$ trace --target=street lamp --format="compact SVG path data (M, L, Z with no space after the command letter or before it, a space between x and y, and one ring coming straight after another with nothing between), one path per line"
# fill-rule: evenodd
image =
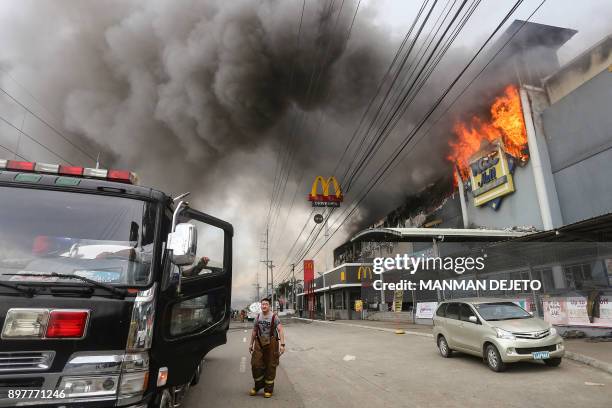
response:
M326 292L325 287L326 289L325 280L325 274L320 272L317 272L317 274L323 277L323 293L324 313L324 320L327 320L327 301Z

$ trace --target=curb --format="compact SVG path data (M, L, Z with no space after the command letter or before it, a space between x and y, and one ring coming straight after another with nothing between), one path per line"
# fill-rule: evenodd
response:
M568 351L567 347L564 356L569 359L587 365L605 372L612 375L612 364L578 353ZM291 317L293 319L310 322L314 322L324 324L336 325L353 327L395 333L396 329L369 326L349 323L339 323L331 321L327 321L295 317ZM405 334L415 335L417 336L433 338L433 335L429 333L425 333L410 331L405 331Z
M612 374L612 364L604 362L600 360L592 358L582 354L569 351L566 349L565 353L565 357L570 359L590 366L598 369L608 373L608 374Z

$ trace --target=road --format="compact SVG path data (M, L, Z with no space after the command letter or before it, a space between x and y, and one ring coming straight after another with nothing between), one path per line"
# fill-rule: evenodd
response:
M213 351L208 356L200 385L190 390L186 403L187 408L210 406L245 407L271 406L276 407L346 407L364 406L407 407L581 407L610 407L612 400L612 375L566 359L559 368L550 368L538 362L521 363L511 366L505 373L493 373L478 358L457 353L450 359L440 357L431 338L397 334L352 327L290 321L285 323L288 351L282 358L278 371L275 394L271 400L266 400L260 395L252 398L247 394L251 381L247 344L244 340L249 334L243 327L230 329L228 344Z

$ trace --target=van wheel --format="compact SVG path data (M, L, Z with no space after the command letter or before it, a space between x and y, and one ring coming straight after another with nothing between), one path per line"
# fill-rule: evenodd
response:
M497 349L494 345L490 344L485 348L485 359L490 369L496 372L500 372L506 370L506 364L502 360L500 355Z
M438 339L438 346L441 356L445 358L448 358L452 356L452 351L448 345L448 344L444 336L440 336Z
M547 359L543 360L546 365L552 367L556 367L560 365L562 360L562 358L549 358L551 359Z

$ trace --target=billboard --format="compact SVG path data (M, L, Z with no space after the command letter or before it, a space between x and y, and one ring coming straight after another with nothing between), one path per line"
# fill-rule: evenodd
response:
M481 156L470 162L470 180L475 206L481 206L490 202L493 209L499 208L499 202L502 197L515 191L511 168L510 168L506 154L502 148L500 142L493 144L493 147L481 154Z

